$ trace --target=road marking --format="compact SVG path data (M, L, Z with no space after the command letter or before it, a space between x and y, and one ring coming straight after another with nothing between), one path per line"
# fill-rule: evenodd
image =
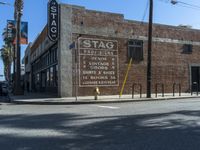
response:
M98 107L102 108L115 109L119 109L120 107L107 106L99 105L95 105Z

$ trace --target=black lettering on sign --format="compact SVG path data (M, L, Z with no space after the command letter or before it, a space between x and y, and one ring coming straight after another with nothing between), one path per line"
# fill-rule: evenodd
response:
M54 42L58 40L59 34L59 5L57 1L55 0L49 0L48 5L48 36L50 40Z

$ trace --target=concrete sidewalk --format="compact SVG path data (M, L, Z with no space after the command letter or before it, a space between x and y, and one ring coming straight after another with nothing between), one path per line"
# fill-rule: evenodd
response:
M141 95L135 95L133 99L132 96L133 95L123 95L123 96L119 98L119 95L114 95L98 96L98 100L94 100L94 96L83 96L77 97L77 99L74 97L59 98L51 95L47 95L39 93L31 93L21 96L15 96L11 95L10 97L11 99L11 103L16 104L26 104L45 105L59 105L66 104L64 105L71 104L87 104L106 103L113 103L132 102L152 101L165 100L179 99L194 98L200 98L200 96L198 96L195 92L192 96L191 93L181 93L181 96L177 93L176 92L174 97L172 93L168 93L164 95L164 97L161 96L163 95L159 93L156 98L155 94L152 94L152 98L146 98L146 94L143 94L141 99L140 96Z

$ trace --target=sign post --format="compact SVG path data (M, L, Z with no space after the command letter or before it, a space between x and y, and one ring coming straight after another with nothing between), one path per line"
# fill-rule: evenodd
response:
M57 1L55 0L49 0L48 5L48 35L49 39L53 42L57 41L59 36L59 5Z

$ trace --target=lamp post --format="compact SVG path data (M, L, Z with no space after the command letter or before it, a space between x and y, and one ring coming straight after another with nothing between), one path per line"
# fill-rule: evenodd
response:
M6 2L0 2L1 5L10 5L11 7L11 4Z
M20 31L21 27L21 19L23 8L23 0L15 0L15 5L14 3L15 10L15 14L14 14L16 22L16 46L15 50L16 54L16 61L14 62L15 64L15 78L14 91L14 95L22 95L23 93L23 91L21 85L21 59L20 55L21 57L21 51L20 53L21 48L20 43L21 35Z
M149 15L149 20L148 35L148 47L147 62L147 96L145 97L150 98L151 98L151 77L152 79L151 74L151 61L152 45L152 30L153 14L153 0L150 0L150 4Z

